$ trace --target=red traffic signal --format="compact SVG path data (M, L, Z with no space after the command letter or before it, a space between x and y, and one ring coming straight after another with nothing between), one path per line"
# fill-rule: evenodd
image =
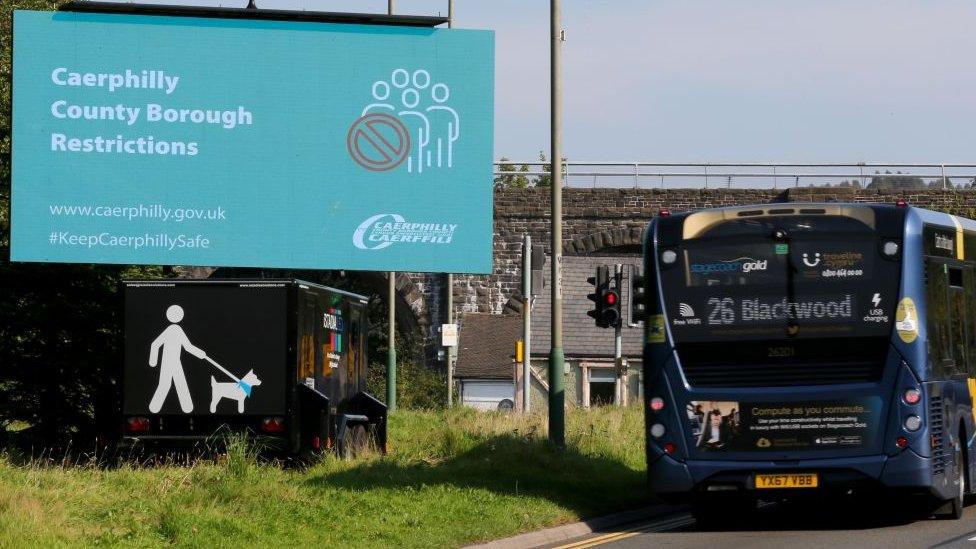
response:
M596 276L588 277L587 282L594 286L594 292L587 295L588 299L593 302L594 308L586 313L594 319L596 324L600 328L619 327L621 320L621 303L620 299L621 277L620 273L611 274L609 266L598 266L596 270Z

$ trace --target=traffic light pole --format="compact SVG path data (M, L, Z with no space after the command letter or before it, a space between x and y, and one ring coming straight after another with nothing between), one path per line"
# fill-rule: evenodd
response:
M623 320L621 317L615 325L615 359L614 363L615 379L615 405L623 405L623 395L621 379L622 369L622 328ZM615 264L615 278L617 281L617 287L618 295L622 295L622 264Z

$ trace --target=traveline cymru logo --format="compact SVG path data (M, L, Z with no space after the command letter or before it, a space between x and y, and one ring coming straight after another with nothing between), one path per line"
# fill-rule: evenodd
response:
M754 271L763 271L767 270L768 260L763 260L746 257L742 257L731 260L710 263L697 263L691 264L690 268L693 273L700 274L723 273L730 273L739 272L748 273Z
M448 244L452 242L458 224L407 222L403 215L392 214L377 214L368 218L359 225L355 231L352 238L354 245L358 248L366 250L378 250L386 248L395 243Z

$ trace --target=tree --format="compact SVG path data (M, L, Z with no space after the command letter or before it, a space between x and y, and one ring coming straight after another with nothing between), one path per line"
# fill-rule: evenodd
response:
M551 187L552 183L552 179L551 175L539 175L533 184L537 187ZM552 167L551 163L546 163L547 158L543 151L539 151L539 161L544 163L539 171L552 173ZM565 180L566 174L567 176L566 159L564 156L562 159L562 175Z
M886 190L900 190L923 189L927 188L927 186L922 178L917 176L899 177L889 177L893 173L887 170L884 175L875 170L875 175L871 177L870 181L866 187L867 189ZM894 175L901 175L902 171L897 171ZM941 179L938 186L941 188Z
M494 182L495 188L503 189L522 188L528 187L530 183L528 176L524 175L529 169L528 165L522 164L518 167L514 164L510 163L508 158L502 156L499 162L498 171L505 173L495 177Z

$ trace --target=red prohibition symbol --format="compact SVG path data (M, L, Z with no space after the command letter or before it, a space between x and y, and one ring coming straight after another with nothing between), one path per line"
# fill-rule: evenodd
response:
M406 159L410 151L410 139L409 132L400 119L392 115L383 113L370 113L359 118L351 126L347 135L347 148L351 158L357 163L368 170L377 171L387 171L396 167Z

